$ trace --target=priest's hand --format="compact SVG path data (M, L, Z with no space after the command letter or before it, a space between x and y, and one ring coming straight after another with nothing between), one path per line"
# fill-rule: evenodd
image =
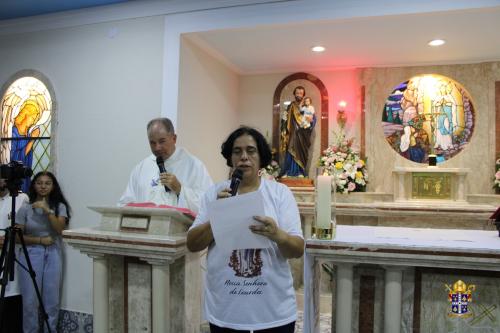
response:
M232 196L230 188L225 188L218 192L217 195L217 199L221 199L230 197Z
M181 190L181 185L180 183L174 174L168 173L161 173L160 176L160 181L162 185L166 186L176 193L178 195L180 194Z

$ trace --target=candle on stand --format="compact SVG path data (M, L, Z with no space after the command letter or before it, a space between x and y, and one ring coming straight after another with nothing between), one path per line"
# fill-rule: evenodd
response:
M316 221L315 225L316 229L331 229L331 205L332 195L331 191L332 187L332 177L325 175L320 175L317 177L316 190Z

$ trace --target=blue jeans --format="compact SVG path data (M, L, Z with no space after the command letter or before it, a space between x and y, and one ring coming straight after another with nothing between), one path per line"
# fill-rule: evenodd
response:
M57 242L51 246L35 245L28 245L27 249L30 261L36 275L35 279L41 294L43 303L48 316L48 320L51 332L56 332L57 325L60 306L60 294L62 278L62 262L61 245ZM20 269L19 279L21 292L23 299L23 325L24 333L39 333L39 328L38 314L39 308L39 302L29 273L22 269ZM27 266L25 257L22 254L19 259L22 265ZM44 321L44 332L46 332L46 325Z

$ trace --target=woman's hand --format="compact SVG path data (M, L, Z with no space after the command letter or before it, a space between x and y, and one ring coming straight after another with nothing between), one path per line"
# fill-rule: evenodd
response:
M45 198L42 199L42 200L34 202L32 205L33 208L41 208L47 215L50 211L50 208Z
M265 216L254 216L253 218L260 223L249 227L252 232L264 236L268 238L276 243L282 255L286 258L297 258L301 257L304 251L304 241L301 237L290 235L282 229L278 227L277 223L272 218Z
M251 231L257 234L267 237L272 240L278 243L283 237L284 231L280 229L275 221L271 217L263 216L254 216L253 218L260 223L249 227Z
M49 246L55 243L54 242L54 241L52 237L51 236L48 236L44 237L40 237L40 244L45 246Z
M218 192L217 195L217 199L221 199L230 197L232 196L230 188L225 188Z

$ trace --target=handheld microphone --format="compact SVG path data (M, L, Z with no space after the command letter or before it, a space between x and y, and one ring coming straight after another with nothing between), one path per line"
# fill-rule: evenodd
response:
M157 156L156 161L157 164L159 169L160 173L165 173L166 171L165 167L164 166L164 161L162 157L161 156ZM170 190L165 184L164 187L166 192L170 192Z
M243 171L240 169L235 169L232 175L230 186L232 196L235 196L237 193L237 191L243 176Z

